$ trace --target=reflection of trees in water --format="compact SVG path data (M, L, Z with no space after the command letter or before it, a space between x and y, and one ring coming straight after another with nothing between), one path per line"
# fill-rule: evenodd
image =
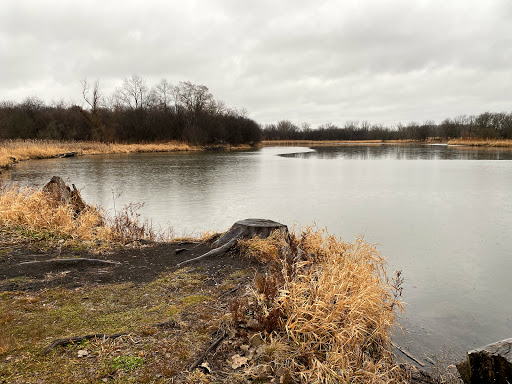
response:
M286 157L328 159L369 160L478 160L512 160L512 149L494 148L478 148L457 146L403 145L349 145L345 146L326 146L314 147L314 152L284 154L280 156Z

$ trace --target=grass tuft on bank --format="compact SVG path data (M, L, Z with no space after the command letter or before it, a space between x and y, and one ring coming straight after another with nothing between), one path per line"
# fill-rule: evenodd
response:
M131 204L112 216L108 216L100 209L90 205L78 214L71 205L56 203L54 199L44 191L32 187L10 186L0 185L0 228L5 238L9 237L13 239L39 241L43 240L49 243L59 242L67 244L72 243L88 243L97 249L100 244L115 243L123 244L130 241L142 239L153 240L158 237L148 221L139 221L137 210L140 206Z
M286 239L278 232L268 239L251 239L242 243L242 252L270 265L269 273L256 275L254 282L254 303L245 313L253 311L266 330L264 336L273 346L274 352L270 361L261 364L266 365L297 382L312 383L327 383L342 382L365 383L400 382L403 373L393 359L390 332L395 322L396 310L402 308L399 298L399 292L387 276L384 268L385 262L376 249L361 238L351 243L343 241L322 231L307 229Z

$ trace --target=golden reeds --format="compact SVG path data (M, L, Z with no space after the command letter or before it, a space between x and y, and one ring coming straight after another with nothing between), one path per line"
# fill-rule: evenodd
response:
M102 225L103 219L101 212L92 207L85 209L78 216L70 205L57 205L45 192L28 187L11 186L11 187L0 187L0 227L21 230L40 234L44 233L48 236L69 237L74 239L89 240L97 239L102 240L110 239L112 235L112 230Z
M357 145L367 145L390 144L404 144L417 143L417 140L354 140L350 141L346 140L281 140L265 140L261 142L261 146L334 146Z
M148 222L140 221L137 212L140 205L131 204L111 217L105 214L98 208L88 206L78 214L71 205L63 204L56 204L54 199L45 192L31 187L22 187L15 185L10 187L0 186L0 228L7 231L21 233L21 237L50 240L92 241L125 243L131 241L141 239L155 239L157 236Z
M105 143L95 142L60 141L40 140L8 140L0 142L0 168L4 168L9 166L15 162L31 159L52 158L66 153L75 152L81 155L106 154L146 152L164 152L183 151L200 150L200 147L190 145L184 142L174 141L158 143L134 144Z
M452 139L447 142L450 145L460 145L480 147L512 147L512 140L508 140L504 139L500 140L496 139Z
M268 239L255 239L246 241L241 245L247 253L263 261L272 263L271 274L264 277L257 276L255 283L260 318L267 330L267 338L272 340L273 349L271 365L277 370L285 371L296 381L307 383L373 383L400 382L402 378L400 369L393 359L391 349L390 330L395 320L395 309L401 307L386 276L383 259L375 248L361 239L347 243L322 231L316 231L309 228L299 235L292 234L288 244L278 232ZM280 285L277 289L271 289L271 283Z
M367 145L390 144L420 144L424 141L416 140L364 140L354 141L332 140L321 140L317 141L311 140L266 140L261 142L262 146L333 146L356 145ZM451 139L447 141L445 140L427 140L427 143L433 142L436 143L446 143L452 145L459 145L485 147L512 147L512 140L508 139L496 140L498 139Z

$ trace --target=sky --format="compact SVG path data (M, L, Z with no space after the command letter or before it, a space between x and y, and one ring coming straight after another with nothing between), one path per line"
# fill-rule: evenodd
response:
M164 78L174 84L184 80L207 86L217 100L222 100L230 107L245 108L251 118L264 125L285 119L297 124L308 122L313 128L327 122L342 126L345 122L364 120L385 125L443 119L460 115L512 111L512 0L264 0L252 1L230 0L144 0L1 0L0 5L0 101L20 101L32 95L49 102L62 100L84 106L80 81L85 78L90 82L99 81L103 93L108 95L133 73L142 76L151 87Z

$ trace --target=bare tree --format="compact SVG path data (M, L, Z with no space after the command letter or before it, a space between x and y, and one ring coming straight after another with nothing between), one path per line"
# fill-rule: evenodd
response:
M149 100L148 88L144 79L135 73L129 78L123 78L123 85L114 92L114 103L116 106L125 107L131 109L141 109L147 106Z
M85 77L83 80L81 80L83 98L87 104L91 107L91 111L93 115L96 115L98 109L100 105L102 99L102 95L100 91L99 80L96 80L93 85L91 91L91 86Z
M212 95L207 87L203 85L195 85L188 81L184 82L180 82L176 88L175 93L178 103L182 105L186 110L195 114L199 113L208 108L214 103L214 99Z
M153 103L158 107L163 109L167 111L174 97L174 86L165 79L163 79L151 90L150 97Z

